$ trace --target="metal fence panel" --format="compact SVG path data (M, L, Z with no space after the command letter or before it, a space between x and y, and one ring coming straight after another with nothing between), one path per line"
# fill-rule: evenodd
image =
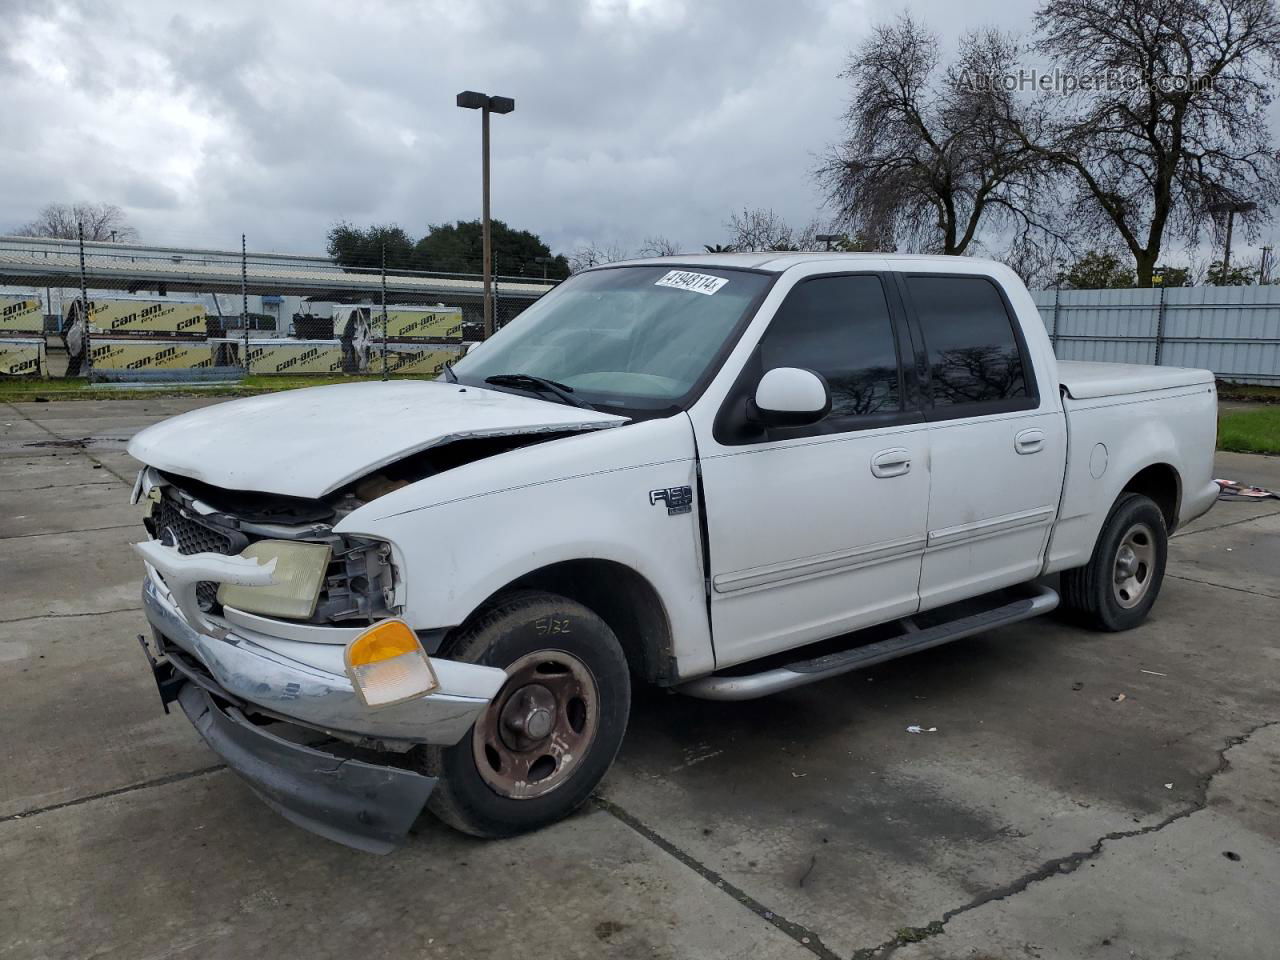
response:
M1251 286L1113 290L1039 290L1032 294L1060 360L1142 363L1207 368L1221 379L1239 383L1280 384L1280 286Z
M1165 332L1165 362L1172 365L1204 367L1213 370L1221 379L1249 383L1280 383L1280 287L1271 286L1178 288L1167 291Z

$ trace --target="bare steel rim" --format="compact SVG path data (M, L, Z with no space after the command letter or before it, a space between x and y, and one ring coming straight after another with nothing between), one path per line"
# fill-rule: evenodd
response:
M476 765L486 784L501 796L519 800L544 796L566 781L590 748L598 731L599 695L594 675L580 659L562 650L542 650L524 656L506 668L507 681L474 727L473 748Z
M1154 578L1156 563L1156 542L1153 530L1145 523L1135 523L1126 532L1117 551L1114 567L1112 588L1117 604L1127 609L1137 606L1146 595Z

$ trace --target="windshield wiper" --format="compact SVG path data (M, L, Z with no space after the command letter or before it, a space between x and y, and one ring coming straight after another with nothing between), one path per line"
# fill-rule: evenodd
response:
M595 409L592 405L573 395L573 388L549 379L524 373L507 373L493 375L485 378L485 383L501 386L510 386L552 395L565 404L586 409Z
M446 381L451 384L457 384L459 381L455 372L453 371L451 362L446 362L444 365L443 371Z

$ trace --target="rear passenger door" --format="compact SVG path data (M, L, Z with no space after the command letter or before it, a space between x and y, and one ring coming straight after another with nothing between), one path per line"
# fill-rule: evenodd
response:
M990 276L903 274L898 277L908 309L919 374L925 392L931 466L927 543L920 579L921 610L1033 579L1038 574L1061 492L1066 446L1065 427L1054 383L1039 383L1025 339L1002 288Z

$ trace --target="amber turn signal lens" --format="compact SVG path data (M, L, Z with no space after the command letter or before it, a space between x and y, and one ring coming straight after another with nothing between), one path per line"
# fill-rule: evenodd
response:
M430 662L415 633L404 620L390 619L376 624L363 632L347 645L344 656L347 674L366 706L381 706L413 698L429 692L439 686Z
M347 652L348 665L364 665L385 660L420 649L418 637L403 620L393 619L381 622L365 631L350 643Z

